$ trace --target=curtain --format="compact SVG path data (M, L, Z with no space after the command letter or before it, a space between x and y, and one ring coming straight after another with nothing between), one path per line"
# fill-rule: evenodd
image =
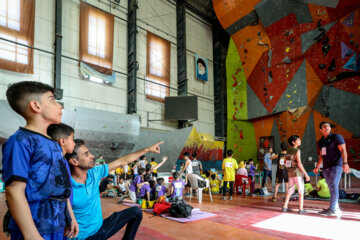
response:
M165 101L165 96L169 96L170 76L170 42L164 39L149 32L147 32L147 61L146 78L151 81L161 84L165 86L149 82L146 82L145 90L147 98L153 100L163 102Z
M15 42L30 46L34 46L34 26L35 0L0 0L0 37ZM33 74L33 49L3 40L0 40L0 68L7 70L16 72Z
M110 14L97 9L83 2L80 2L80 20L79 53L79 59L89 65L100 73L108 75L112 75L113 53L114 24L114 16Z

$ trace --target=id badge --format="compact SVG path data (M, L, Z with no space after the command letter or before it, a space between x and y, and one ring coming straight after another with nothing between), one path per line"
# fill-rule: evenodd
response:
M285 159L283 156L282 158L280 158L279 164L282 165L284 165Z
M181 182L177 182L174 184L176 189L182 188L183 186Z
M322 147L321 152L322 155L326 155L326 147Z
M290 160L286 160L286 162L285 163L287 168L291 168L292 165L292 161Z
M233 167L233 163L229 162L226 162L225 165L225 167L232 168Z

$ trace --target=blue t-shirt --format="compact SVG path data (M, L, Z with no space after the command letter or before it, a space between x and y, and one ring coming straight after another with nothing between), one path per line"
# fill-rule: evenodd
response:
M343 161L340 150L338 149L338 145L345 144L344 138L340 135L338 134L330 133L328 137L325 140L323 136L319 141L318 144L321 154L323 154L322 152L322 148L325 147L326 149L326 155L322 155L323 161L323 169L328 168L334 166L342 166L343 162Z
M86 183L84 184L76 182L72 177L71 179L73 190L73 203L72 208L79 226L79 234L75 239L81 240L93 235L101 228L103 222L101 206L99 188L99 184L101 179L109 175L109 171L108 164L103 165L98 165L93 168L88 170Z
M65 224L65 213L66 201L71 193L71 187L67 164L62 155L62 151L60 145L56 142L41 134L24 128L21 128L11 136L3 145L3 176L6 186L10 185L14 180L21 181L26 183L25 193L35 225L41 235L63 231ZM15 221L11 219L9 227L11 231L15 234L20 231Z
M267 170L266 165L265 167L265 163L266 163L269 169L270 172L272 169L272 161L270 157L271 157L270 153L266 153L264 156L264 161L263 170Z

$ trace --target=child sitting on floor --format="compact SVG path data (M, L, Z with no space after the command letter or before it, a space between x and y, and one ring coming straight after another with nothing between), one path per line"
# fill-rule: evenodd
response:
M220 181L217 177L216 174L212 174L211 176L210 185L211 189L211 193L215 194L219 194L220 192Z
M306 181L305 177L304 179L304 188L305 190L304 195L305 197L309 197L311 192L313 191L313 188L311 183L309 182L311 181Z
M139 190L137 194L137 199L144 199L148 201L150 201L151 197L150 199L150 190L151 192L150 184L151 176L149 175L145 175L144 178L144 182L146 182L149 184L145 184L140 188L139 189Z
M162 196L166 196L167 190L165 186L164 178L159 178L158 180L157 178L157 183L155 187L155 197L156 195L155 199L157 199Z
M172 182L170 196L173 199L182 199L183 197L183 190L185 186L188 183L181 180L180 172L176 172L173 174L173 178L176 180ZM187 182L187 179L186 180Z
M120 176L118 185L119 189L118 188L119 194L120 196L125 195L129 194L128 193L128 187L129 187L127 183L126 181L125 183L124 177L121 177Z
M317 190L312 190L314 191L310 192L310 196L314 197L315 198L330 198L330 191L326 181L322 172L320 172L320 176L321 178L317 183Z

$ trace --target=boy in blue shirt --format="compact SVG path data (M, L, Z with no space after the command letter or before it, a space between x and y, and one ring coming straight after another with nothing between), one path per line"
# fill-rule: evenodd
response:
M65 225L69 224L71 220L69 214L71 210L67 208L67 200L71 193L71 184L65 161L62 155L62 151L58 143L50 138L47 134L47 129L50 124L60 124L62 113L62 106L55 101L54 90L51 86L38 82L25 81L11 85L6 92L7 99L12 109L26 119L26 126L15 132L3 145L3 176L6 188L6 197L9 209L12 216L8 227L11 235L11 239L63 239Z
M52 124L48 127L47 132L48 136L49 136L54 140L58 142L61 147L63 156L68 153L72 153L74 149L75 145L74 138L74 129L66 124L61 123L59 124ZM72 197L73 199L72 192L71 193L67 203L67 208L71 209L70 214L72 221L71 220L71 225L66 226L64 235L67 237L71 238L76 237L79 231L79 227L72 210ZM71 176L69 165L67 161L65 161L68 174Z

